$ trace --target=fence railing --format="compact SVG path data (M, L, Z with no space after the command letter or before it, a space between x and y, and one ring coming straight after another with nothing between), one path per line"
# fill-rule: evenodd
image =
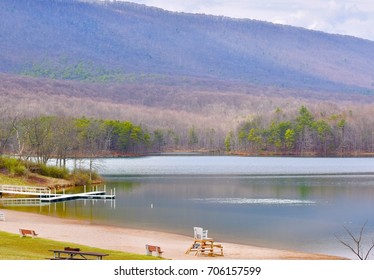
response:
M42 194L50 194L50 189L47 187L40 187L36 186L36 187L30 186L26 186L6 185L0 185L0 193L9 193L18 194L16 193L23 194L33 194L37 195Z

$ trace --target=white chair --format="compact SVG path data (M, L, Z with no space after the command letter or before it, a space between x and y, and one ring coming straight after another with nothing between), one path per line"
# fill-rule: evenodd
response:
M0 213L0 219L1 221L5 221L5 213L1 212Z
M207 240L212 238L208 238L208 230L203 230L203 228L199 227L194 227L194 239L197 240Z

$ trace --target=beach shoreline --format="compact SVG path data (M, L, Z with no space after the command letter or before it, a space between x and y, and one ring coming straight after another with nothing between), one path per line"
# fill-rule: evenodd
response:
M103 225L93 224L85 221L61 218L26 212L4 209L0 209L5 215L5 221L0 221L0 231L18 234L20 228L30 229L34 230L38 233L40 238L44 238L59 241L79 244L104 249L121 251L140 254L146 254L145 245L149 244L158 246L162 248L164 258L174 260L195 260L199 259L220 260L246 259L251 260L335 260L346 259L341 257L322 254L317 254L301 252L290 250L284 250L246 245L225 242L215 241L223 246L224 256L209 257L198 255L196 257L194 253L184 254L193 242L193 236L187 236L157 231L135 229Z

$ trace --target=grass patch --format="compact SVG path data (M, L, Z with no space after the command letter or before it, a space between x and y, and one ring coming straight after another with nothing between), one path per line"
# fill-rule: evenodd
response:
M0 156L0 184L33 186L52 186L56 185L63 186L78 186L89 185L92 183L101 183L102 179L96 172L92 172L90 180L90 172L87 170L76 170L70 173L68 169L62 167L39 164L28 161L22 161L18 159Z
M0 174L0 182L1 184L10 185L30 185L30 184L25 178L21 177L10 177L9 175L5 175L1 173Z
M67 242L62 242L41 238L37 238L25 237L21 238L18 234L14 234L0 231L0 260L44 260L53 257L53 253L47 250L62 249L65 247L78 247L83 251L89 251L100 252L110 254L103 260L159 260L160 258L144 255L129 253L118 251L108 250L86 246Z

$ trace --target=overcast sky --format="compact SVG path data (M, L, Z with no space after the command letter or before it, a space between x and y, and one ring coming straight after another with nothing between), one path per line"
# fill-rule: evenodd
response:
M196 13L203 13L213 15L220 15L238 18L245 18L254 19L295 26L332 33L336 33L346 35L350 35L367 39L374 40L374 0L359 0L355 1L345 0L265 0L162 0L126 0L128 1L161 8L172 11Z

